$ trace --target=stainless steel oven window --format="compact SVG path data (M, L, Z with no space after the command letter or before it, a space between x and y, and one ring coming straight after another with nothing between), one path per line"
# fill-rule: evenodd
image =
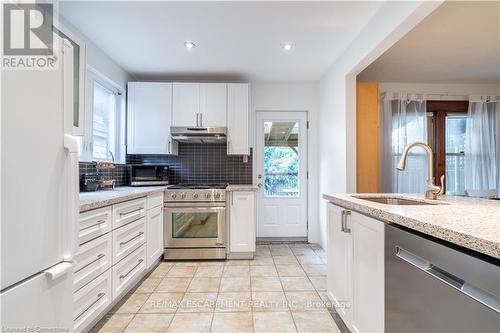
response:
M166 205L165 210L165 226L164 230L165 244L166 247L220 247L225 245L225 233L226 225L225 220L226 208L221 206L204 206L200 207L195 204L185 204Z

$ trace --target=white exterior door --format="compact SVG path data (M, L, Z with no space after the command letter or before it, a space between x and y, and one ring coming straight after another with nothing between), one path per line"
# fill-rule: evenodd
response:
M256 121L256 138L255 157L256 169L255 176L260 188L257 192L257 237L273 237L286 238L299 237L303 238L307 237L307 112L262 112L258 111Z

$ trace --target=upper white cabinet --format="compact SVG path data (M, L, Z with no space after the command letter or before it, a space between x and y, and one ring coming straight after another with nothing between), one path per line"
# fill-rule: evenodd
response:
M200 112L200 83L173 83L173 100L172 107L173 113L172 122L172 126L187 127L191 127L198 126L198 115Z
M200 117L201 126L208 127L226 127L226 83L200 83L200 109L201 119Z
M249 138L249 85L246 83L227 83L227 153L230 155L250 155Z
M173 117L172 126L187 127L226 127L226 83L173 83Z
M177 154L177 143L171 141L170 133L170 129L172 117L172 84L161 82L129 82L128 87L127 132L127 153L132 154Z
M337 311L349 329L353 332L384 332L384 223L380 221L334 205L330 203L328 207L328 270L327 274L328 292L336 303Z
M230 193L230 253L246 252L244 253L255 252L256 248L256 239L255 192L253 191L234 191Z

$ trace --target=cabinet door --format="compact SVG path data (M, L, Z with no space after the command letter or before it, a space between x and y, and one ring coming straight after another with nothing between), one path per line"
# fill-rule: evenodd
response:
M227 153L230 155L249 155L250 151L249 144L249 85L245 83L227 83L227 134L228 138L227 143Z
M369 217L353 212L352 217L353 269L352 267L353 299L352 325L355 332L384 332L384 223Z
M201 125L205 127L226 127L226 83L200 83L200 103Z
M255 210L255 193L252 191L235 191L231 193L230 218L230 252L254 252L256 248L256 236L255 231L256 227Z
M163 211L162 206L158 206L147 211L147 267L150 268L163 253Z
M196 118L198 113L200 112L200 83L173 83L173 95L172 112L173 110L172 126L187 127L192 127L197 126Z
M337 311L349 329L351 327L352 309L351 265L352 267L352 240L350 234L342 229L342 211L346 211L342 208L328 203L328 246L327 273L328 293L335 303Z
M128 97L127 126L128 130L127 141L127 153L132 154L176 154L176 144L171 142L170 134L170 130L172 114L172 84L160 82L130 82L128 85Z

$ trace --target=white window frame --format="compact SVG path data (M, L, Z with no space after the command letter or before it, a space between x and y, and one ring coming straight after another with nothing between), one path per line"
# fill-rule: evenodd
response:
M100 161L93 157L93 112L94 100L93 102L94 82L96 82L115 94L115 151L113 152L115 159L115 163L125 164L125 89L108 78L94 68L87 66L86 80L85 111L85 130L82 139L80 161L85 162Z

